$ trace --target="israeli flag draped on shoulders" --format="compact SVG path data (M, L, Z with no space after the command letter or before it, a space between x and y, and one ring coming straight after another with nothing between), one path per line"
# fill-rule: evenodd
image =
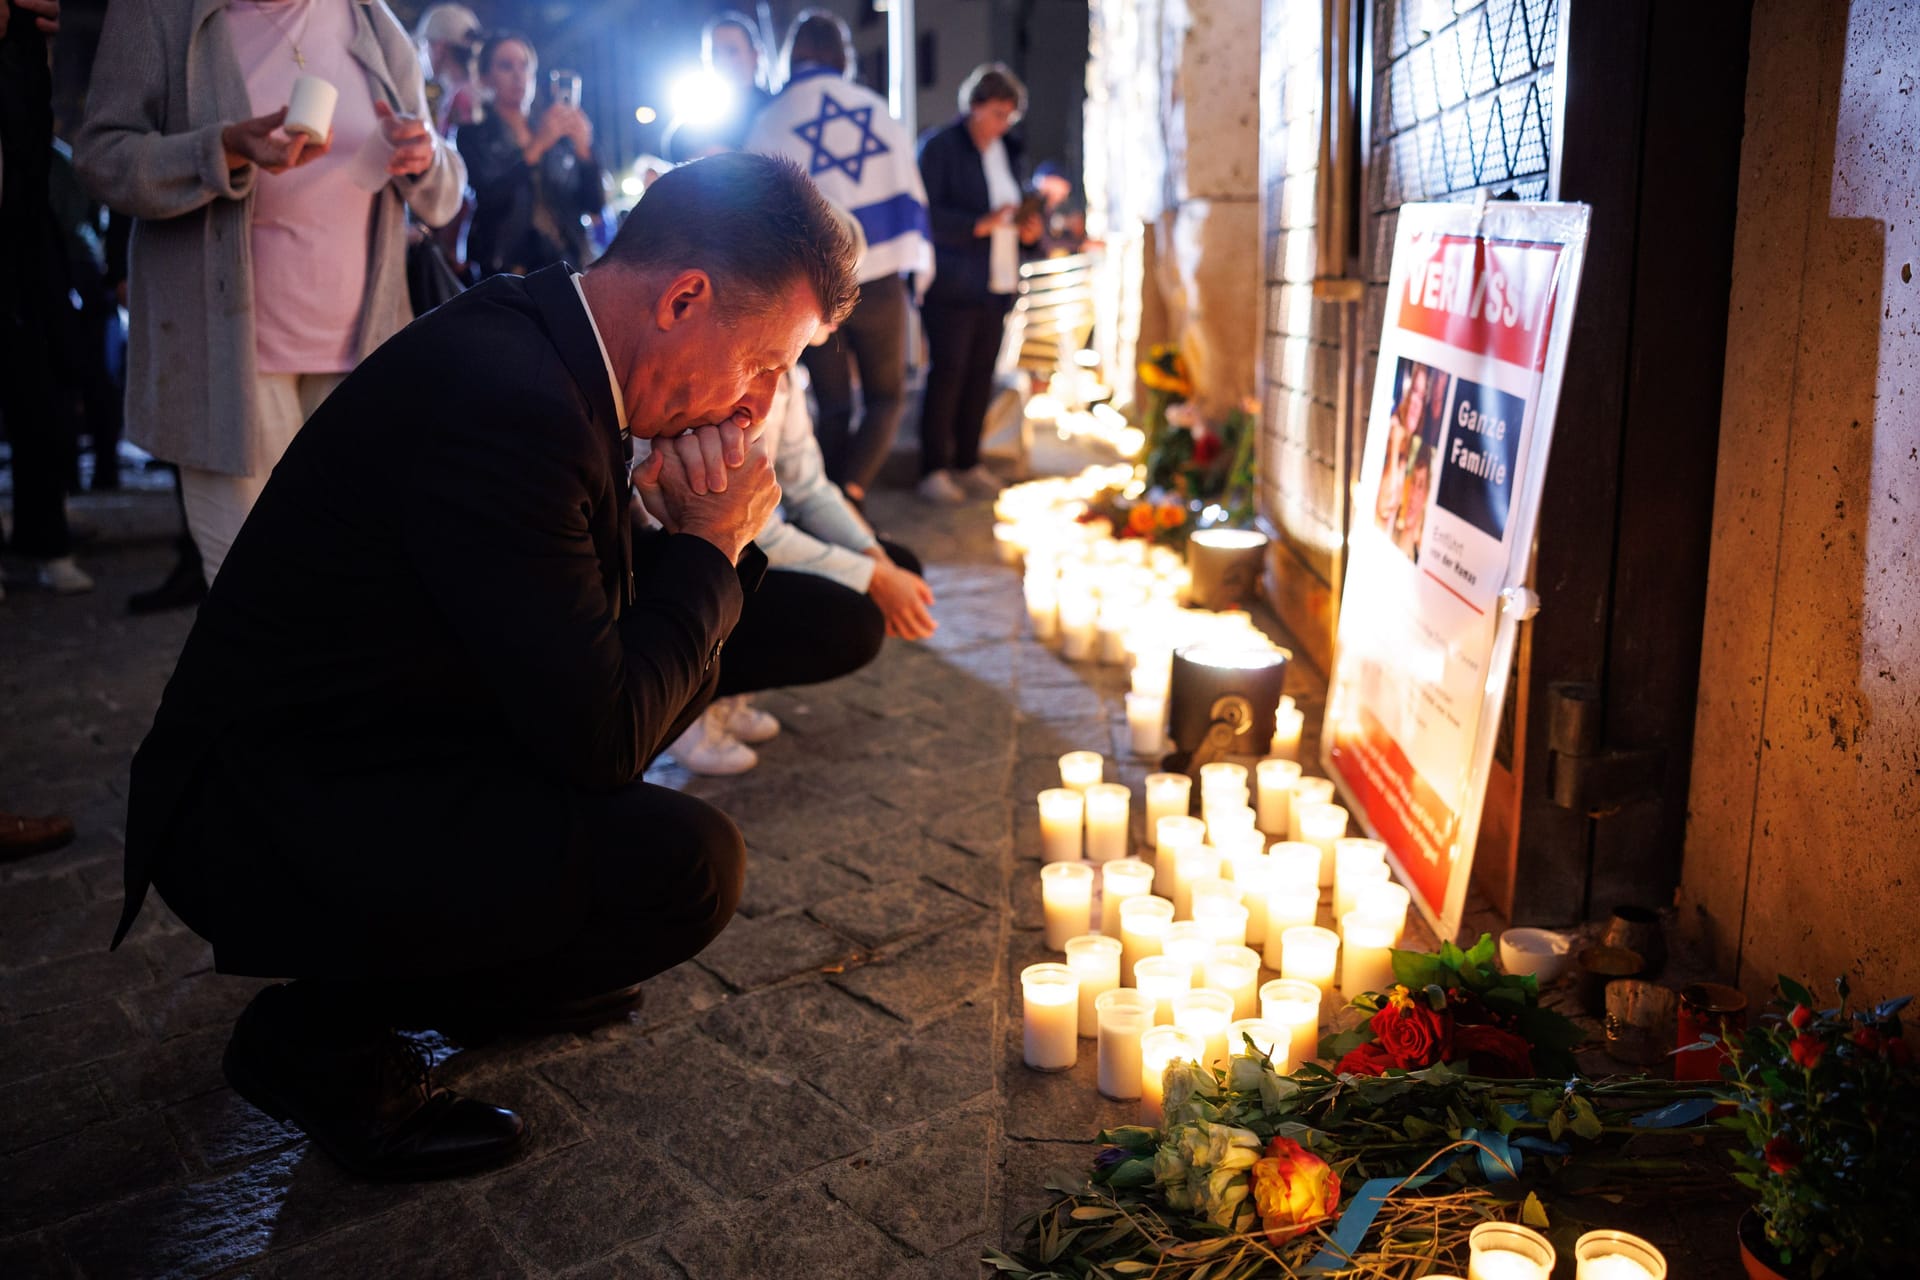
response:
M885 98L823 66L802 66L754 121L745 149L791 160L806 171L825 196L849 211L862 226L869 246L858 273L862 282L909 273L928 281L934 269L927 201L912 140L889 112Z

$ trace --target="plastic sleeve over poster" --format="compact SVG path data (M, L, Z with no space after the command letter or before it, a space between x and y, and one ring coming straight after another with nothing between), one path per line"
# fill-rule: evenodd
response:
M1400 209L1374 391L1358 478L1322 748L1322 761L1364 829L1388 845L1392 863L1423 914L1445 939L1457 934L1519 625L1538 605L1526 583L1588 229L1584 204L1410 204Z

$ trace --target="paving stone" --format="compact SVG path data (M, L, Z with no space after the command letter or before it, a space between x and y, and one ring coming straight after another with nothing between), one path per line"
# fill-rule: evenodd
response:
M815 977L730 1000L701 1019L700 1029L747 1060L769 1064L804 1061L824 1052L902 1029L901 1022Z
M847 962L858 954L859 947L797 914L757 919L735 918L721 935L698 956L699 963L738 991L752 990L800 974Z
M827 1176L828 1191L888 1234L921 1254L932 1254L986 1228L995 1135L992 1117L981 1111L914 1129L870 1152L845 1163Z
M91 1127L12 1154L0 1160L0 1237L54 1225L97 1204L140 1194L166 1184L182 1173L183 1166L161 1118L149 1113Z
M719 1006L729 998L727 988L710 973L689 960L648 980L643 985L643 998L640 1008L627 1019L608 1028L596 1029L590 1038L616 1034L627 1028L650 1029L672 1022L697 1016Z
M450 1195L329 1235L310 1247L274 1257L270 1265L272 1280L340 1280L344 1277L405 1276L521 1277L528 1273L479 1211L457 1196Z
M187 1159L201 1170L215 1170L306 1139L296 1126L274 1120L229 1090L218 1090L167 1108L164 1114L178 1146Z
M994 1086L993 1015L990 1005L969 1005L957 1013L906 1037L869 1045L853 1046L824 1058L809 1070L809 1077L822 1092L876 1128L887 1129L915 1123L988 1092Z
M929 841L923 850L922 873L925 877L981 906L1000 912L1007 908L1007 890L1005 860L1000 857L983 857L957 851L941 843Z
M1098 1093L1097 1046L1093 1039L1080 1039L1076 1066L1064 1072L1040 1072L1027 1067L1023 1060L1022 1027L1015 1004L1009 1014L1004 1050L1005 1133L1008 1138L1068 1141L1090 1140L1103 1128L1136 1122L1138 1103L1113 1102Z
M87 899L83 880L77 875L15 876L0 881L0 919L21 923L9 927L33 928L32 917L78 906Z
M563 1268L587 1262L628 1242L646 1238L690 1217L710 1217L717 1205L710 1194L656 1151L626 1138L608 1135L535 1161L525 1161L491 1181L485 1200L498 1229L522 1251L550 1267Z
M127 1044L138 1043L139 1037L123 1011L112 1000L99 1000L12 1023L0 1039L0 1084L6 1084L48 1071L105 1058Z
M921 933L974 916L979 908L961 897L924 879L898 880L820 903L809 909L813 917L830 928L871 948L911 935Z
M154 936L137 943L129 943L113 954L136 954L142 957L159 982L173 982L196 974L211 972L214 963L211 945L191 932L182 931Z
M0 969L16 969L95 952L105 951L117 926L121 912L120 904L112 902L89 902L65 906L32 918L31 923L0 929Z
M1000 642L987 642L942 650L938 656L941 664L952 671L997 692L1012 686L1015 670L1015 650L1011 644Z
M213 1028L230 1028L255 995L269 983L260 979L233 977L209 972L127 994L121 1002L155 1040L165 1041L187 1033Z
M1012 829L1012 806L1005 798L996 798L936 817L928 822L925 829L931 837L970 851L986 858L1004 857L1011 847Z
M137 1047L98 1061L89 1067L104 1094L116 1109L124 1110L145 1105L172 1103L226 1086L219 1062L231 1032L215 1027L159 1045L132 1036L128 1023L128 1042Z
M64 1277L70 1274L69 1269L56 1256L50 1243L45 1237L36 1234L0 1241L0 1275L15 1280L39 1280L43 1277Z
M1091 1142L1037 1142L1010 1140L1004 1143L1002 1154L1002 1248L1009 1247L1023 1238L1018 1226L1029 1216L1049 1206L1061 1198L1062 1193L1048 1188L1049 1182L1060 1180L1085 1184L1098 1144Z
M988 918L939 932L925 941L886 955L834 979L836 985L918 1026L960 1001L994 998L992 989L1000 958L1001 932L998 920Z
M824 859L812 857L785 859L757 853L749 857L743 894L738 908L742 915L753 918L800 909L863 888L867 881Z
M861 841L894 834L912 825L906 816L858 798L838 799L808 807L784 810L777 818L750 818L739 822L750 849L786 858L825 854Z
M545 1081L534 1065L516 1059L488 1065L485 1069L467 1074L436 1070L434 1081L456 1089L463 1094L518 1112L527 1126L524 1147L509 1171L521 1164L586 1141L591 1137L571 1101Z
M95 952L18 970L0 977L0 1014L9 1017L27 1017L148 986L155 978L142 954L131 948L119 953Z
M988 1248L999 1248L1001 1242L996 1222L994 1230L982 1233L941 1252L926 1260L921 1273L927 1280L985 1280L1000 1273L983 1260Z
M897 1246L843 1205L837 1204L813 1187L738 1207L726 1223L691 1222L669 1234L664 1246L692 1280L791 1280L803 1276L879 1278L911 1275Z
M619 1253L564 1273L564 1280L686 1280L686 1272L658 1246L642 1246L640 1250Z
M82 1066L42 1074L0 1089L0 1152L14 1152L66 1134L70 1134L109 1116L108 1104L86 1067Z

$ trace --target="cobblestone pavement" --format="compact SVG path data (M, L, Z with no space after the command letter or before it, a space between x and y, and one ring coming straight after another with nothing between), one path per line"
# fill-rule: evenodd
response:
M509 1168L460 1181L397 1186L362 1185L226 1089L217 1062L231 1023L259 983L212 974L208 949L155 902L119 953L104 950L119 909L125 773L191 620L187 614L127 618L125 594L156 582L169 564L172 504L160 494L129 493L80 503L103 534L84 560L101 581L93 596L63 600L17 594L0 606L0 808L70 812L82 832L73 847L0 869L0 1276L87 1275L690 1277L978 1277L980 1255L1045 1200L1048 1174L1083 1169L1093 1133L1133 1112L1097 1096L1090 1051L1073 1072L1041 1076L1020 1066L1017 972L1043 955L1034 793L1055 781L1061 752L1090 747L1125 757L1118 670L1069 665L1027 637L1018 574L995 562L985 505L934 515L894 495L876 495L880 522L927 559L942 627L924 646L891 641L871 668L834 684L764 696L786 727L755 771L734 780L692 779L668 767L655 777L712 799L740 822L751 853L742 913L705 954L651 982L642 1012L614 1028L443 1055L440 1078L527 1116L532 1148ZM1317 694L1294 679L1313 726ZM1137 785L1146 768L1126 761L1120 777Z

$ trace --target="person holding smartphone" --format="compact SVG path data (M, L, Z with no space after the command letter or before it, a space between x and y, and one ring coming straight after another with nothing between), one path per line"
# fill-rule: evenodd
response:
M469 271L474 280L502 272L525 274L560 261L586 266L589 244L584 222L603 206L602 169L594 159L592 122L578 107L579 79L567 72L550 81L546 104L534 115L539 80L537 54L526 36L498 32L483 44L476 64L487 102L481 122L458 129L454 141L467 165L476 205L466 243Z

